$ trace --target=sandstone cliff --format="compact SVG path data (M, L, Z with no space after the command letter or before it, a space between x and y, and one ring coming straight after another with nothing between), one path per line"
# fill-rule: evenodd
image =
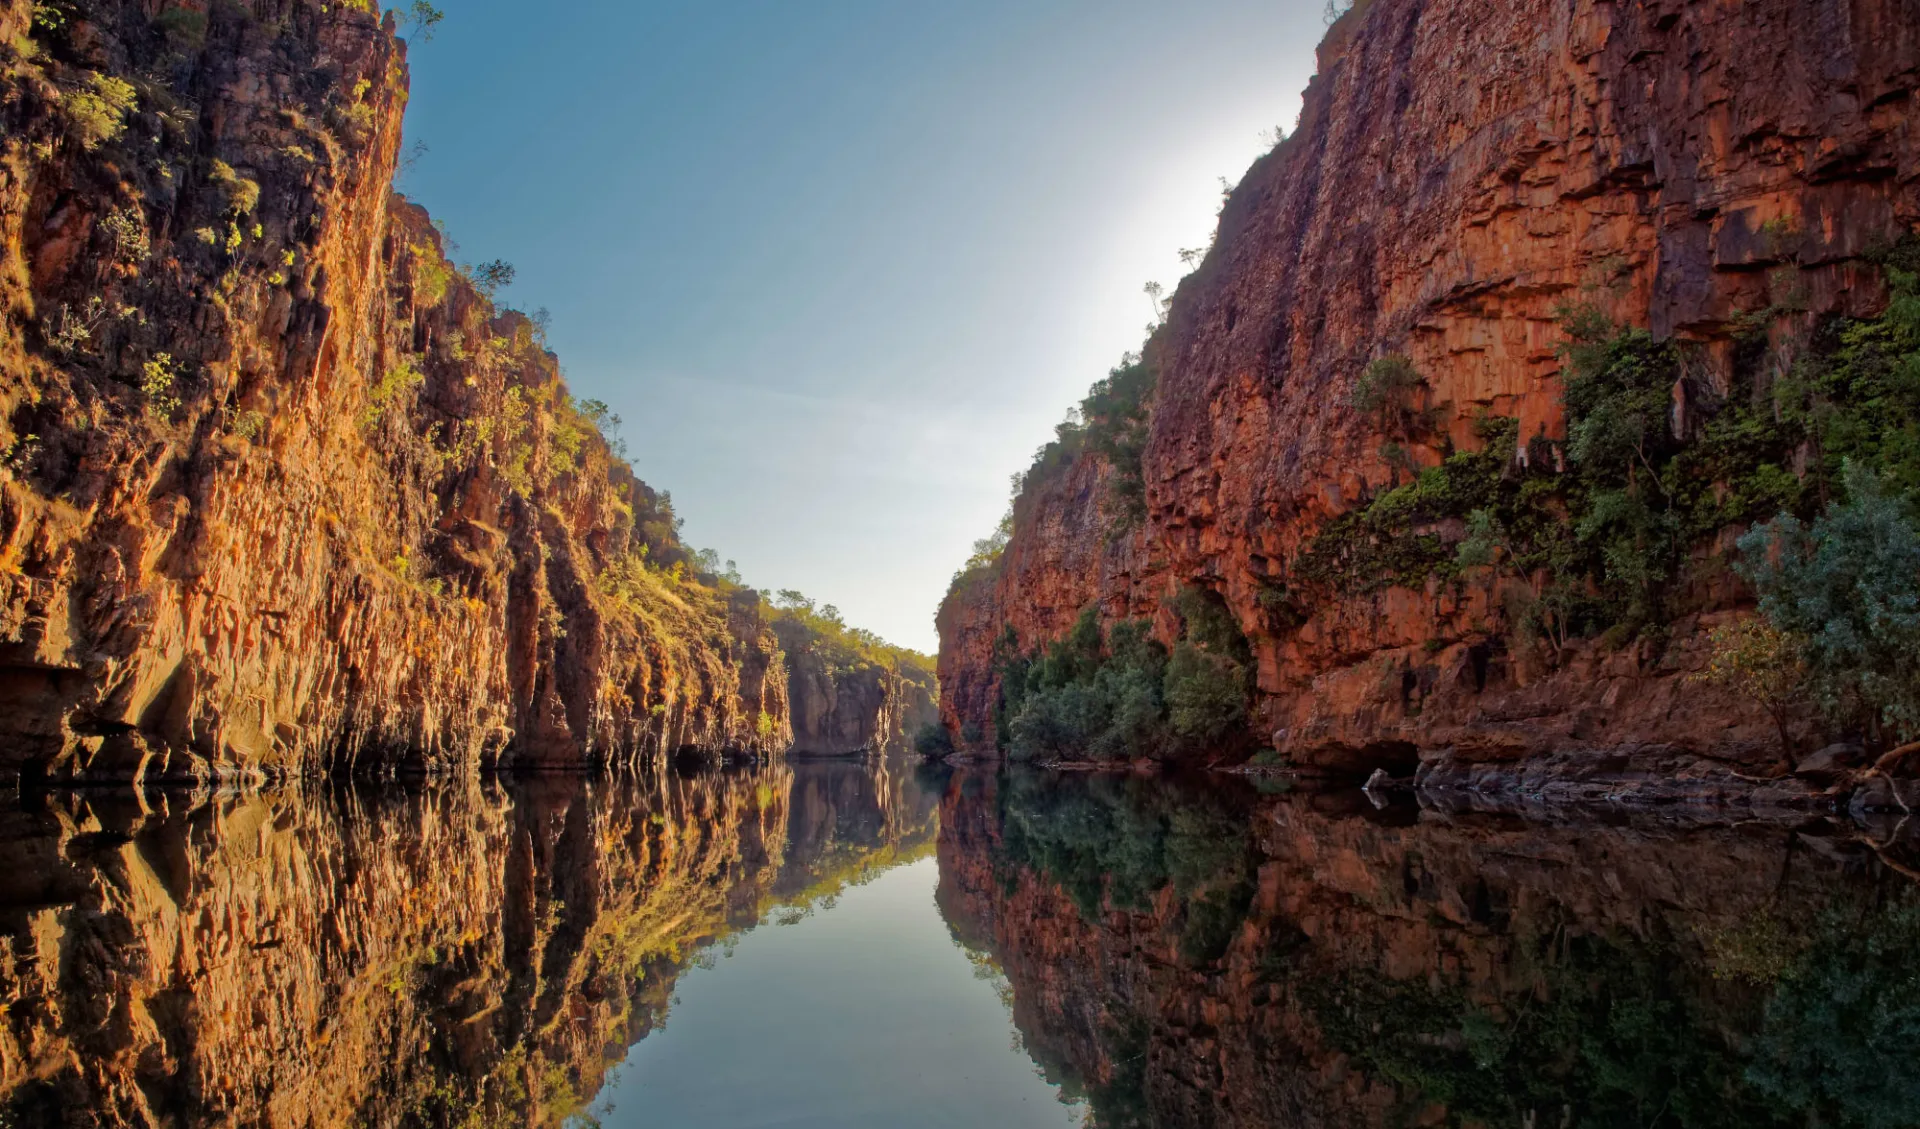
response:
M1541 566L1465 578L1429 568L1365 572L1350 541L1316 572L1304 563L1338 531L1390 491L1501 434L1513 453L1506 480L1566 469L1568 309L1579 306L1673 348L1670 427L1684 439L1717 404L1760 404L1836 316L1873 317L1887 304L1884 276L1868 259L1911 233L1920 217L1920 148L1913 94L1920 81L1920 7L1911 0L1769 0L1765 3L1569 0L1371 0L1331 28L1296 132L1249 170L1223 207L1216 244L1175 295L1145 358L1158 375L1135 486L1109 454L1082 449L1065 466L1030 476L998 563L962 576L940 612L942 708L948 726L975 750L993 744L997 644L1009 627L1022 648L1060 637L1086 605L1108 620L1147 619L1171 642L1170 596L1191 585L1220 597L1251 645L1260 733L1294 764L1357 772L1439 756L1503 761L1576 745L1769 760L1781 742L1759 706L1686 680L1703 663L1703 632L1749 599L1723 565L1745 515L1726 505L1721 527L1677 549L1657 630L1529 643L1518 629L1555 570ZM1355 389L1372 364L1392 358L1408 381L1400 412L1359 410ZM1392 548L1453 553L1464 513L1415 522ZM1741 494L1719 470L1685 487L1686 500ZM1810 460L1804 444L1773 458L1804 479ZM1128 489L1143 498L1139 521L1123 520ZM1733 451L1726 462L1751 470L1762 458Z
M904 753L910 749L914 734L924 726L937 723L939 717L933 680L922 671L871 664L852 669L838 669L813 652L788 653L790 695L795 754L840 755L859 752Z
M939 722L937 677L928 657L887 644L869 632L845 627L831 606L823 612L797 593L782 593L784 605L774 612L774 630L785 655L789 673L788 696L791 706L794 754L832 756L860 753L896 754L910 751L917 732Z
M364 4L285 0L225 4L0 2L0 317L0 772L74 780L624 762L687 748L774 751L787 745L786 669L756 595L689 580L669 501L636 480L597 431L604 411L572 401L537 326L452 266L428 215L390 192L407 90L405 43Z

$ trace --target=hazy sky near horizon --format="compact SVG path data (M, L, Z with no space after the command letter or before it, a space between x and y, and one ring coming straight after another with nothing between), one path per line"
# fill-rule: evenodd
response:
M1322 30L1322 0L974 0L956 5L879 0L586 0L560 5L455 0L431 41L413 46L408 138L429 147L399 183L448 227L461 261L510 260L519 273L504 302L552 313L550 338L577 397L605 399L620 416L636 473L672 494L690 545L714 548L759 588L798 588L897 643L932 651L934 611L953 572L1005 511L1009 482L1091 383L1141 341L1153 312L1142 285L1178 282L1181 251L1210 241L1223 177L1235 181L1280 127L1292 128Z

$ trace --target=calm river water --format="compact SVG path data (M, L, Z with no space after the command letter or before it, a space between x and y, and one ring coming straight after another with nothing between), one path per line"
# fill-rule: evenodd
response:
M738 771L201 795L96 792L25 796L0 816L0 1127L56 1126L868 1127L1659 1126L1920 1126L1920 901L1904 828L1496 814L1373 805L1357 794L1267 794L1241 780L940 770L902 764L821 762Z

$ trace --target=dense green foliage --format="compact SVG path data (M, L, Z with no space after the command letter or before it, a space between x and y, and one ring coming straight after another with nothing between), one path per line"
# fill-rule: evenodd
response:
M1223 601L1213 594L1189 588L1174 602L1183 630L1171 653L1151 636L1148 623L1125 621L1103 632L1097 606L1087 607L1066 636L1030 654L1023 652L1010 626L997 645L995 658L1001 693L996 713L1000 742L1013 760L1048 762L1118 761L1141 756L1166 757L1216 748L1235 739L1248 715L1251 650Z
M942 724L935 722L923 726L914 734L913 745L916 754L929 760L942 760L956 752L952 736Z
M1378 495L1369 505L1334 518L1292 562L1290 578L1295 587L1369 591L1392 585L1413 585L1435 573L1447 578L1456 574L1456 548L1439 532L1438 524L1449 518L1465 518L1476 512L1517 514L1525 504L1518 488L1522 484L1508 475L1517 427L1512 419L1488 418L1478 430L1484 445L1478 450L1453 453L1439 466L1425 470L1412 481Z
M1845 480L1847 503L1834 502L1810 525L1786 514L1742 538L1742 571L1761 593L1761 612L1803 653L1808 688L1832 719L1903 739L1920 732L1920 535L1910 503L1893 495L1871 471L1850 462Z
M1569 436L1563 444L1535 435L1522 447L1516 420L1484 416L1475 427L1476 449L1449 452L1441 463L1330 523L1295 560L1288 580L1293 589L1373 589L1458 579L1465 569L1494 566L1536 582L1521 625L1554 645L1611 628L1630 633L1665 620L1689 547L1728 524L1765 517L1796 496L1794 478L1782 469L1795 443L1750 394L1726 398L1696 436L1676 440L1670 420L1672 389L1683 378L1684 359L1676 346L1611 324L1590 310L1568 310L1564 384Z
M1920 248L1908 242L1885 257L1891 302L1881 318L1863 322L1837 321L1827 326L1812 357L1781 382L1776 396L1784 426L1795 428L1813 454L1809 494L1828 501L1812 522L1803 522L1793 506L1743 538L1741 571L1760 594L1762 612L1789 639L1806 674L1804 691L1835 725L1888 742L1920 738L1920 526L1920 276L1913 272Z
M1910 502L1920 488L1920 281L1899 267L1903 249L1888 256L1889 309L1871 322L1831 319L1817 326L1801 355L1783 372L1756 319L1727 387L1720 387L1681 345L1611 323L1592 306L1563 309L1566 439L1521 436L1514 420L1485 416L1476 427L1476 449L1451 451L1441 437L1442 460L1329 523L1272 584L1270 608L1297 623L1315 595L1462 580L1487 568L1525 580L1529 596L1514 625L1556 655L1573 640L1606 632L1620 639L1654 630L1688 610L1689 582L1725 564L1699 550L1724 530L1787 514L1787 523L1768 528L1766 543L1787 547L1841 584L1872 573L1881 585L1874 611L1860 607L1855 639L1894 630L1919 581L1888 540L1911 524ZM1402 358L1388 358L1367 369L1352 398L1391 438L1421 435L1420 381ZM1849 463L1871 470L1890 500L1850 524L1837 509L1810 528L1798 522L1827 501L1850 496ZM1831 631L1812 657L1835 678L1855 678L1880 657ZM1761 589L1792 583L1797 594L1768 599L1776 611L1807 594L1808 570L1748 565ZM1848 528L1863 537L1870 524L1881 556L1869 564L1862 548L1821 554L1815 548ZM1863 695L1890 724L1898 712L1906 732L1920 719L1887 685ZM1912 671L1899 663L1879 667L1919 704ZM1412 462L1395 443L1395 467Z

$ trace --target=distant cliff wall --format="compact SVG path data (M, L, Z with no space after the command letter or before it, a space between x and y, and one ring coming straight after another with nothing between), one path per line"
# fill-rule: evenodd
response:
M1462 578L1437 568L1402 577L1370 575L1352 562L1365 550L1454 553L1464 514L1410 523L1394 546L1360 537L1317 576L1301 564L1329 530L1458 453L1488 448L1487 420L1514 446L1505 483L1566 468L1568 309L1579 307L1673 345L1670 425L1676 438L1698 437L1717 404L1765 402L1772 384L1836 317L1876 317L1887 303L1886 279L1871 257L1910 235L1920 217L1920 148L1914 94L1920 83L1920 5L1913 0L1767 0L1763 2L1371 0L1331 29L1296 132L1250 168L1223 208L1217 242L1176 294L1145 355L1158 374L1138 476L1145 514L1131 525L1116 516L1114 463L1091 449L1029 482L999 562L962 577L940 612L943 713L950 728L975 749L992 745L999 688L994 650L1009 628L1023 649L1061 637L1083 608L1097 605L1106 621L1147 618L1170 641L1169 597L1189 586L1218 595L1251 643L1260 731L1293 763L1355 772L1419 753L1510 760L1557 747L1654 744L1731 758L1775 756L1780 739L1760 707L1686 678L1704 664L1704 631L1750 599L1725 566L1739 519L1676 551L1685 566L1659 586L1663 623L1624 642L1597 631L1544 648L1518 637L1552 569ZM1398 412L1361 409L1355 391L1372 364L1403 358L1407 399ZM1714 471L1681 486L1689 498L1739 495ZM1805 449L1764 457L1805 478Z
M786 622L775 625L786 651L794 744L791 751L803 755L842 755L860 752L889 754L906 752L920 728L938 723L937 680L925 659L894 653L859 654L799 625Z

